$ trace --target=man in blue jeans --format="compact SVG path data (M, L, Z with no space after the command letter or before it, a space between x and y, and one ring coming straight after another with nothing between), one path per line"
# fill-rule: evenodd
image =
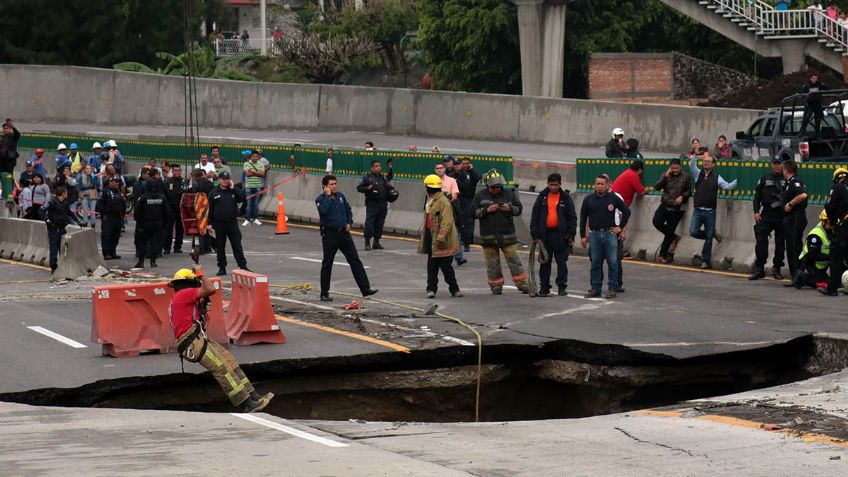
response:
M247 206L246 207L246 219L242 225L247 226L252 223L256 225L263 225L258 219L258 206L260 197L258 193L261 189L266 172L264 165L259 162L260 155L257 150L253 150L248 160L244 163L243 168L245 179L244 183Z
M714 171L715 160L710 156L709 152L704 152L703 159L703 169L697 168L697 157L693 156L690 160L690 170L695 180L693 213L690 225L689 233L693 238L704 240L701 256L702 261L701 269L712 269L712 242L714 237L719 244L722 240L721 235L715 231L717 199L719 188L726 190L734 190L737 184L736 180L729 183Z
M624 230L630 217L630 210L621 198L616 194L609 191L609 178L603 174L595 179L595 193L585 198L581 207L580 222L581 245L585 248L589 247L589 254L591 266L590 275L591 290L584 297L589 298L596 298L601 296L603 280L603 261L606 260L608 265L608 289L605 298L613 298L617 295L618 260L617 255L619 239L624 240L626 234ZM616 225L616 210L621 213L620 222Z

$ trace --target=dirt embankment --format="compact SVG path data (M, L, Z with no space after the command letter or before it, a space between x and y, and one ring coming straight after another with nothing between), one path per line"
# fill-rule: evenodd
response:
M821 72L811 68L804 72L798 72L776 78L770 81L765 81L743 88L738 89L718 99L701 103L702 106L751 109L764 109L779 106L783 98L800 92L801 87L807 80L810 74L814 72L819 74L821 81L828 87L832 89L844 89L848 88L841 78L830 72Z

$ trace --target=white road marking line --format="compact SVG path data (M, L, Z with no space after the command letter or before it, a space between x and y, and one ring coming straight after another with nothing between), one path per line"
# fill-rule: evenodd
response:
M27 328L31 330L56 340L62 343L77 349L83 348L87 348L87 346L71 339L39 326L28 326Z
M315 435L290 427L249 414L237 413L229 413L233 416L276 430L307 440L321 444L330 447L348 447L348 444L331 440L326 438Z
M296 256L294 257L290 257L291 259L296 260L306 261L313 262L322 263L322 259L316 259ZM343 262L334 262L336 261L332 262L336 265L338 265L350 267L351 266L347 263ZM366 269L370 268L370 266L364 266L365 270Z
M326 306L293 299L289 298L275 296L271 295L270 298L273 300L278 300L309 306L327 311L336 312L336 310L330 307Z
M718 341L714 341L712 342L681 342L659 343L622 343L623 346L634 347L661 347L684 346L722 345L731 346L741 346L769 345L781 343L778 341L768 341L746 342Z

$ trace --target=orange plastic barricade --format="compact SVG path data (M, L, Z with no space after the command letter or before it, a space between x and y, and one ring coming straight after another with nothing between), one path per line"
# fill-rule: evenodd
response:
M92 296L92 341L102 345L102 354L117 357L137 356L143 352L157 351L161 353L176 353L176 342L169 316L169 305L174 293L165 281L160 283L129 284L102 286L95 287ZM228 343L221 294L217 292L212 298L207 324L207 336L214 341L224 344ZM214 278L215 286L220 290L221 284L220 278Z
M270 301L268 277L263 275L241 270L234 270L232 274L232 294L226 319L228 336L232 342L238 345L250 345L258 343L285 343L286 339L279 326Z

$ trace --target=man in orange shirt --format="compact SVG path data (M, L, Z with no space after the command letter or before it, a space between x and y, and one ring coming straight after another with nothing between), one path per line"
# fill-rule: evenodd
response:
M567 262L570 246L573 242L576 233L577 219L574 203L568 192L561 189L562 182L561 175L555 172L547 177L548 187L541 191L538 195L532 210L530 230L533 239L543 242L549 253L549 259L540 265L540 289L537 296L550 296L551 283L550 278L553 259L557 264L557 271L556 282L559 296L567 295Z

